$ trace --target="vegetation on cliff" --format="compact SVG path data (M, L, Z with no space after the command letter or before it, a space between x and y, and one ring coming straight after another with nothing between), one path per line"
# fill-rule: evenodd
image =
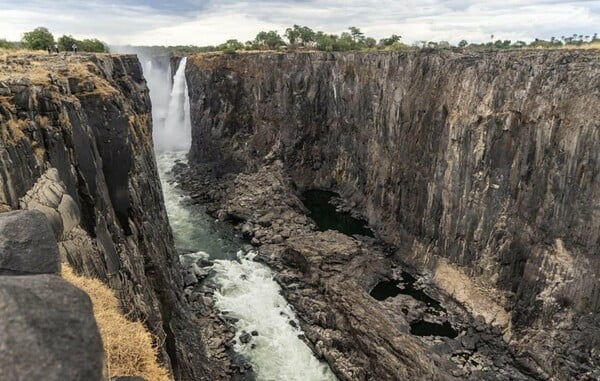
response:
M54 49L56 43L60 51L71 51L75 43L78 51L101 53L109 51L107 44L97 38L85 39L77 39L70 35L64 35L56 39L52 33L45 27L37 27L34 30L24 33L21 41L9 41L5 39L0 39L0 49L18 49L45 50L49 48Z
M378 41L362 32L360 28L353 26L339 35L314 30L306 26L294 25L286 29L283 36L276 31L260 31L253 40L242 42L236 39L230 39L223 43L215 46L171 46L166 48L174 54L189 54L218 51L226 53L235 53L236 51L295 50L325 51L329 52L342 51L391 51L430 48L428 49L447 49L459 47L465 49L511 49L534 48L600 48L600 40L597 33L591 36L575 34L571 36L553 37L549 40L537 39L530 42L495 39L494 35L490 36L490 42L470 43L466 40L461 40L457 45L453 45L447 41L417 41L410 45L402 42L402 35L394 34Z

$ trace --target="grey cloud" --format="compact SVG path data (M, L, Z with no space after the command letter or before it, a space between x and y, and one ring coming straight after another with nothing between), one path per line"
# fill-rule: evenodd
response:
M188 41L195 44L214 43L220 32L224 35L237 37L242 40L253 37L253 27L277 29L282 32L286 25L299 24L337 34L350 26L357 26L377 38L396 33L403 35L408 42L425 39L457 41L468 36L470 40L487 40L492 33L501 38L523 39L542 38L576 33L593 34L600 24L600 1L580 0L567 1L549 0L493 0L484 2L468 0L409 0L405 1L383 0L298 0L294 1L272 0L243 1L231 0L183 0L168 2L156 0L139 0L85 1L65 0L60 2L45 0L5 0L0 2L0 12L12 16L5 18L0 26L0 37L19 27L22 32L33 26L46 25L56 32L99 36L111 42L126 42L129 37L135 35L137 41L144 40L145 33L154 37L148 43L160 38L165 41ZM234 16L246 25L233 24L227 20ZM220 30L207 32L206 25ZM208 34L212 36L210 41L206 39Z

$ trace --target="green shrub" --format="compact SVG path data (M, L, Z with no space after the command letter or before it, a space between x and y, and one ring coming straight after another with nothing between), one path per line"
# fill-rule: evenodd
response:
M43 50L54 45L55 42L54 37L47 28L43 27L38 27L32 31L24 33L22 40L23 43L26 48L34 50Z
M15 43L13 42L8 41L5 39L0 39L0 49L16 49L17 47Z

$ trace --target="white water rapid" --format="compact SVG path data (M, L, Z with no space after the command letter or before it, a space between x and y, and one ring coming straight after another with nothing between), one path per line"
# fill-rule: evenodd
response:
M263 381L336 381L328 365L316 359L309 348L298 336L302 334L295 313L282 296L280 287L273 279L273 273L268 267L252 260L253 252L243 256L239 248L243 244L230 234L225 226L220 226L202 211L186 202L186 196L178 189L170 170L178 162L185 162L191 138L190 110L185 75L185 57L180 63L173 80L173 88L155 77L157 65L153 65L151 60L143 63L144 72L151 70L147 77L154 110L154 139L158 165L166 207L178 250L182 252L207 253L214 262L213 279L220 289L215 294L215 304L218 309L237 319L236 327L238 331L234 349L252 363L257 379ZM257 331L259 335L253 337L249 343L243 344L239 338L242 330L248 332ZM165 78L170 78L170 69L162 71Z

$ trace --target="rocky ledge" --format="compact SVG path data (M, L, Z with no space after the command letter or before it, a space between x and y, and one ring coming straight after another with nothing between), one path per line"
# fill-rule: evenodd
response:
M44 214L50 223L52 236L57 242L61 261L68 263L77 273L100 279L114 290L120 302L120 308L130 319L142 321L155 338L162 364L179 380L211 380L229 366L214 359L208 360L203 339L198 328L200 324L183 292L183 279L164 205L153 151L151 107L148 89L137 57L132 55L84 54L52 55L10 51L0 53L0 212L19 209L36 210ZM21 272L23 264L11 257L3 257L0 263L8 271ZM37 252L40 261L44 254Z
M469 313L502 331L505 341L545 379L563 380L597 378L600 371L600 296L599 290L600 193L600 61L598 51L557 50L496 52L424 51L419 52L248 54L226 55L207 54L190 57L186 68L191 104L192 134L191 164L208 166L216 177L240 173L255 173L278 160L293 183L286 189L321 189L339 192L355 212L365 217L381 239L392 245L394 259L414 266L467 309ZM255 232L260 243L295 241L295 223L276 237L262 237L264 226Z
M476 380L516 380L543 379L543 375L530 365L530 359L516 356L502 340L500 330L489 325L482 319L474 319L459 305L412 270L393 258L394 248L376 239L363 236L349 236L333 230L318 231L313 221L307 216L304 204L293 190L291 179L284 171L282 163L277 161L251 174L231 174L216 178L211 168L202 165L191 167L180 163L174 169L182 186L190 195L194 203L202 204L211 215L220 220L234 224L240 235L252 243L258 253L256 260L262 261L277 271L276 279L283 289L284 295L297 311L306 341L318 358L326 360L340 380L413 380L417 379L438 380L458 378ZM439 311L432 310L427 304L406 294L380 301L368 294L379 281L404 277L408 270L420 279L420 288L440 302ZM411 325L421 321L452 323L458 334L453 338L438 336L416 336L410 333Z
M73 380L84 380L97 381L106 380L103 346L93 313L90 298L83 292L60 277L60 262L58 246L47 218L40 211L16 211L0 213L0 307L2 314L0 321L0 367L4 380L46 380L50 381Z

